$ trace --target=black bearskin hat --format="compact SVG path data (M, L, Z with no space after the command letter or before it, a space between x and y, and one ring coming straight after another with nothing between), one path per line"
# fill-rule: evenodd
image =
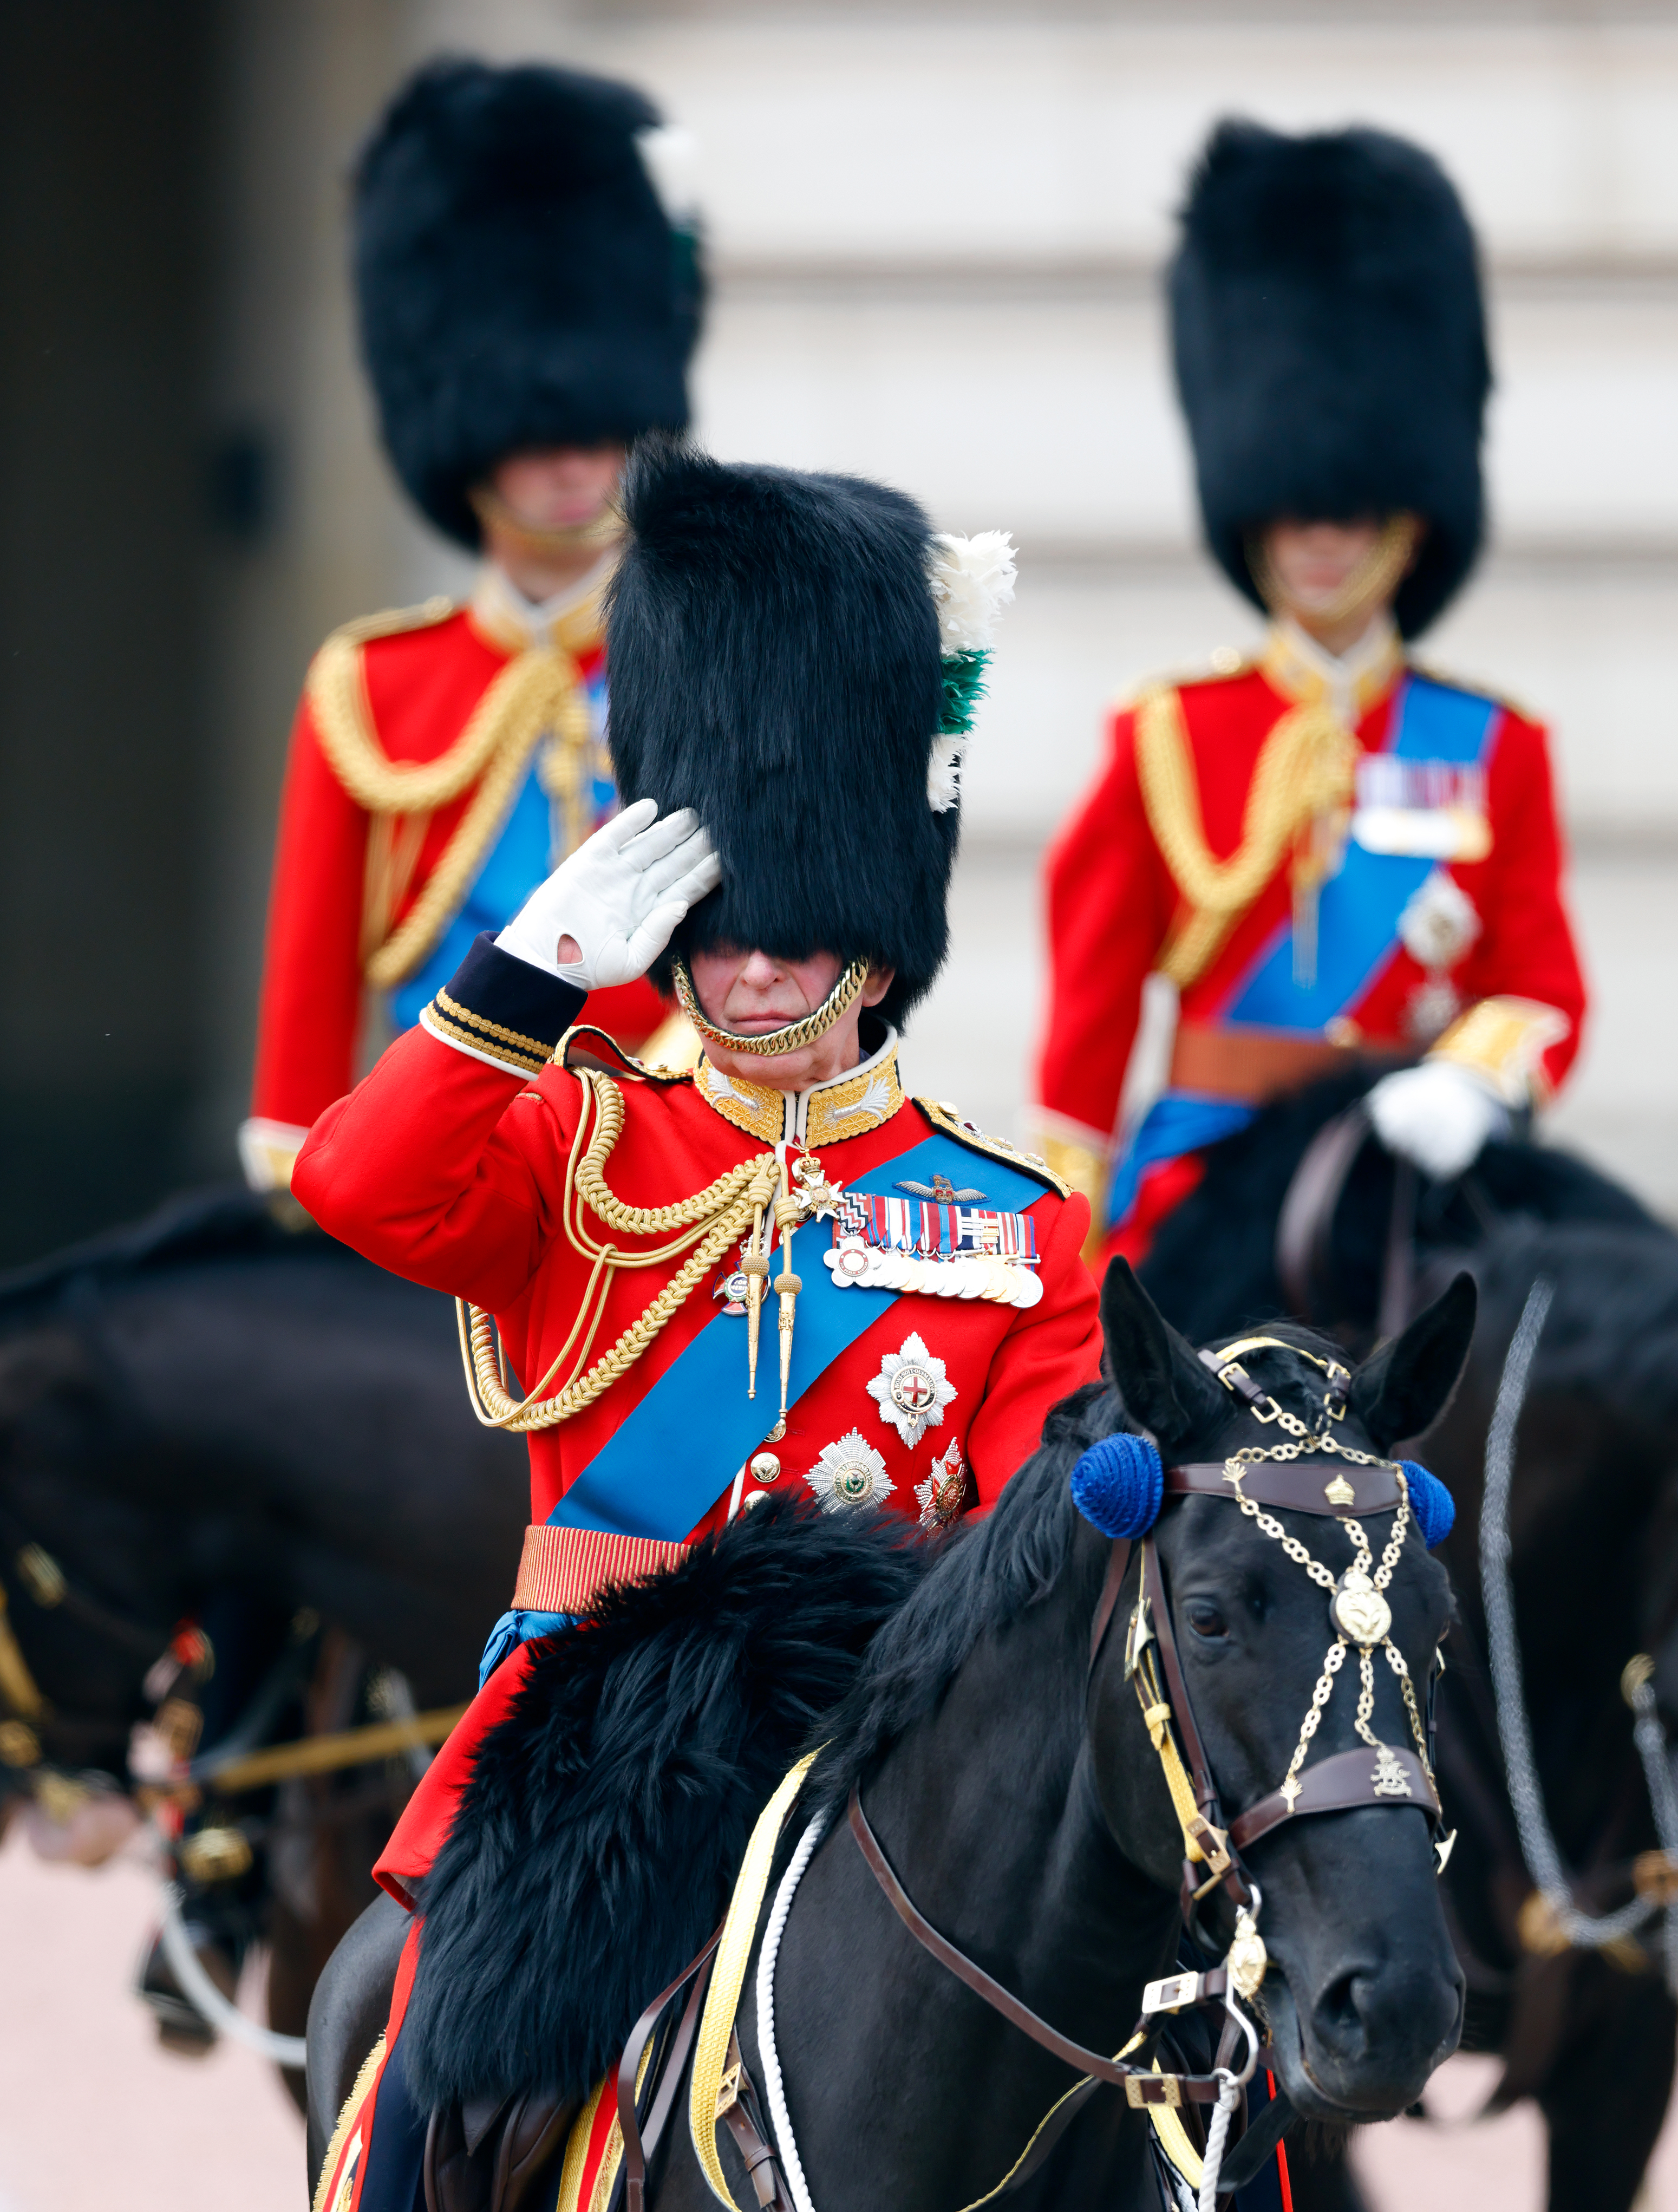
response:
M1223 121L1213 132L1192 179L1170 283L1176 379L1194 447L1203 523L1212 551L1240 591L1261 603L1246 556L1246 538L1277 518L1344 520L1409 509L1429 525L1415 564L1397 591L1395 617L1406 636L1423 631L1460 587L1476 557L1482 531L1480 428L1491 380L1474 234L1453 185L1430 155L1396 137L1365 127L1291 138L1250 122Z
M475 548L481 533L467 494L502 459L521 449L625 441L650 428L682 428L689 417L684 372L697 332L702 291L694 238L668 221L636 142L661 121L651 102L630 86L544 65L500 68L452 58L423 67L392 101L359 159L354 186L354 271L364 357L378 402L386 445L399 478L422 511L447 535Z
M864 479L720 463L672 441L654 440L632 456L623 495L629 534L609 595L606 647L611 675L610 745L622 798L696 809L721 857L722 883L680 926L672 953L727 943L792 961L822 951L891 965L897 972L880 1012L897 1023L930 986L947 951L945 896L958 836L958 808L928 805L928 769L945 707L939 619L928 576L932 526L907 495ZM668 985L669 953L654 976Z

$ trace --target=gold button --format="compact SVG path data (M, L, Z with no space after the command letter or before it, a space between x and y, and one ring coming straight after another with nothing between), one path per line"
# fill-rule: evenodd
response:
M755 1455L750 1462L750 1473L757 1482L766 1485L773 1484L778 1478L781 1471L781 1464L778 1456L771 1451L763 1450Z

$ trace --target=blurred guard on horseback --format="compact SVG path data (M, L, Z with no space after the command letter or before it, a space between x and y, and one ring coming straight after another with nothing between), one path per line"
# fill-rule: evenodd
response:
M1213 133L1192 183L1170 285L1177 386L1190 428L1207 541L1232 583L1273 619L1257 656L1219 655L1203 678L1151 684L1113 717L1110 759L1047 863L1053 988L1037 1078L1044 1152L1091 1200L1098 1227L1091 1251L1142 1260L1162 1219L1200 1181L1205 1148L1247 1124L1261 1104L1359 1054L1401 1063L1370 1094L1369 1116L1388 1150L1439 1178L1460 1174L1490 1137L1549 1097L1578 1051L1585 994L1560 888L1562 858L1544 730L1502 702L1418 669L1406 647L1440 614L1470 572L1482 538L1480 436L1490 378L1473 233L1452 186L1430 155L1366 128L1290 138L1251 124L1225 122ZM1147 978L1176 985L1179 1010L1166 1089L1142 1115L1120 1113Z
M830 1512L879 1505L933 1530L992 1502L1036 1444L1050 1407L1098 1370L1096 1294L1080 1260L1089 1211L1044 1167L901 1087L897 1026L930 987L947 950L946 891L959 830L959 761L1012 559L1005 537L938 538L909 498L865 481L719 464L669 441L647 440L625 476L626 539L609 599L613 757L627 807L544 883L498 939L486 934L361 1085L318 1121L296 1164L294 1193L325 1229L387 1268L458 1295L470 1383L481 1419L530 1437L532 1513L512 1608L489 1640L481 1693L419 1787L376 1872L410 1910L450 1838L458 1805L537 1691L545 1644L606 1586L651 1575L676 1589L689 1546L772 1497ZM420 2160L429 2113L387 2057L374 2123L339 2131L331 2207L412 2201L376 2177ZM671 985L705 1042L692 1073L647 1069L581 1021L596 991L651 975ZM416 1985L416 2014L455 2016L424 1984L440 1954L436 1930L405 1952L386 2051ZM342 2177L369 2140L375 2180ZM591 1630L570 1669L593 1665Z
M392 1026L409 1029L483 928L499 929L542 879L616 808L605 743L605 678L600 609L622 526L613 501L625 446L641 431L686 425L686 367L698 330L702 293L693 216L681 181L684 140L633 87L557 69L450 60L427 65L396 97L362 154L355 179L354 270L362 349L392 464L416 507L448 539L486 556L473 595L350 622L327 639L312 665L294 728L273 878L252 1114L240 1132L240 1156L253 1188L283 1188L308 1125L351 1084L366 992L380 994ZM637 1047L668 1012L639 981L596 1004L597 1018Z

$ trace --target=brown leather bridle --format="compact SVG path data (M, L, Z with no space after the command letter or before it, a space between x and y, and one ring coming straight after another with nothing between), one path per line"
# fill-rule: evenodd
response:
M1410 1787L1407 1796L1377 1790L1367 1747L1331 1754L1303 1768L1293 1802L1273 1791L1227 1824L1183 1676L1170 1606L1152 1534L1140 1540L1140 1569L1126 1673L1134 1672L1136 1625L1146 1619L1159 1651L1170 1719L1198 1808L1198 1863L1185 1855L1180 1900L1185 1925L1193 1936L1195 1905L1208 1888L1223 1886L1239 1913L1255 1911L1261 1891L1241 1856L1243 1848L1294 1819L1371 1806L1411 1807L1426 1813L1437 1836L1440 1825L1440 1801L1419 1758L1405 1748L1390 1751ZM1132 2043L1156 2031L1156 2015L1206 2004L1220 2005L1227 2016L1212 2075L1167 2074L1110 2058L1065 2038L937 1930L920 1912L886 1859L854 1788L848 1804L850 1830L882 1893L921 1947L1010 2024L1086 2077L1049 2115L998 2195L1018 2187L1037 2169L1077 2112L1102 2083L1122 2087L1132 2107L1214 2103L1220 2094L1243 2027L1251 2048L1240 2082L1251 2077L1258 2037L1236 2004L1227 1967L1167 1977L1147 1984ZM1359 1467L1326 1454L1321 1458L1246 1466L1243 1486L1255 1503L1338 1518L1393 1509L1401 1502L1401 1477L1389 1462ZM1128 1572L1133 1539L1112 1539L1101 1595L1092 1620L1086 1681L1092 1678L1112 1626ZM1190 1462L1164 1469L1166 1495L1231 1495L1225 1463ZM1352 1494L1328 1497L1323 1472Z

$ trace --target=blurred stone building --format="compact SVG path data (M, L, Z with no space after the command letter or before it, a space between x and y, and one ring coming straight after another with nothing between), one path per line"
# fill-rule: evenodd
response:
M0 376L0 974L6 1255L38 1249L191 1176L228 1171L246 1074L270 839L287 725L310 650L338 620L459 583L460 565L400 508L376 450L354 356L344 269L344 173L355 144L390 86L429 52L550 57L638 78L696 136L715 289L698 375L700 433L720 454L867 471L915 491L948 527L1011 527L1022 572L973 758L952 967L915 1026L916 1080L1006 1132L1024 1097L1039 975L1034 873L1042 843L1094 763L1104 703L1139 677L1249 635L1253 622L1197 548L1186 448L1170 394L1157 274L1189 156L1214 116L1236 111L1287 127L1364 118L1414 136L1440 155L1465 193L1487 251L1499 380L1490 441L1494 550L1424 657L1511 695L1555 728L1597 1014L1584 1065L1553 1126L1678 1212L1678 1048L1667 949L1678 920L1678 4L1548 0L1064 0L1061 5L595 0L7 0L0 7L4 366Z

